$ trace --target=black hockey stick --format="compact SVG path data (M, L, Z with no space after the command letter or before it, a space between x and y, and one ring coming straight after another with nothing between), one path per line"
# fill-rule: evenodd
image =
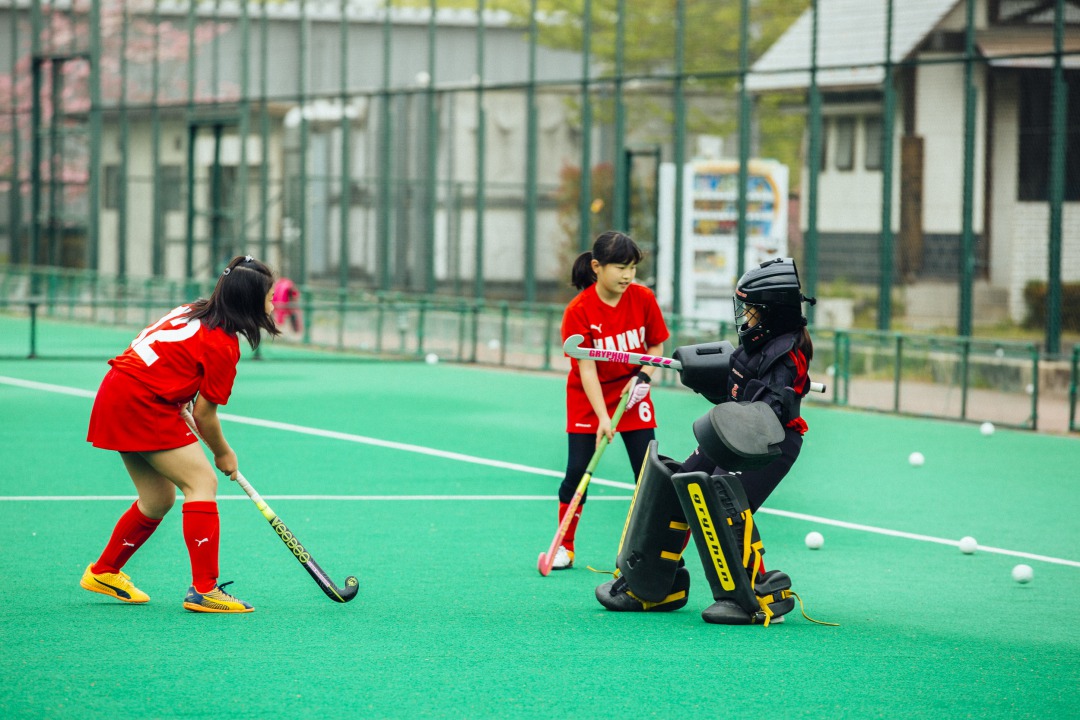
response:
M344 588L339 588L318 565L306 549L278 516L273 511L246 479L238 470L232 478L236 481L255 504L283 542L329 598L340 603L347 603L355 597L358 591L358 579L351 575L346 578ZM182 416L195 435L205 443L189 410L185 407L180 410Z

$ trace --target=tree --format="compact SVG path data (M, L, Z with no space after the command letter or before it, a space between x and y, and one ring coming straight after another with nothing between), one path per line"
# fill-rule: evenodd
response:
M155 0L100 0L99 27L101 46L99 61L102 107L119 107L122 100L128 104L158 103L166 104L186 101L188 90L186 71L191 44L198 48L229 29L229 25L212 20L199 22L190 35L187 28L153 17ZM45 12L39 39L41 53L70 59L58 60L62 85L60 108L52 107L52 68L46 67L42 73L41 111L44 124L69 124L84 118L91 108L89 43L91 0L75 0L70 10ZM28 46L27 52L18 58L11 74L0 74L0 107L6 110L0 117L0 191L10 191L17 160L21 195L30 192L30 140L32 136L33 60ZM52 157L42 158L41 176L45 182L56 181L64 186L65 200L74 200L84 192L89 173L86 146L65 140L59 177L52 178ZM12 12L12 21L21 24L20 38L30 37L30 21ZM237 97L236 89L228 85L216 93L217 100ZM197 87L197 96L203 99L211 96L206 87ZM158 66L158 84L152 82L154 63ZM14 152L16 132L20 140L18 158Z
M740 1L707 2L685 0L684 72L688 74L687 92L689 100L687 130L692 133L728 136L737 130L738 116L737 92L740 54ZM638 137L641 142L669 142L672 117L669 82L675 69L677 0L625 0L623 74L634 84L648 88L625 95L629 127L643 127L660 118L665 137ZM791 169L792 187L798 187L802 140L805 118L801 93L768 95L757 100L758 155L780 160ZM809 6L809 0L750 0L748 63L752 65ZM585 0L537 0L539 42L547 47L577 52L582 50ZM591 0L591 53L600 76L613 74L616 67L618 0ZM484 9L506 11L523 27L528 27L532 0L485 0ZM437 9L477 9L477 0L438 0ZM430 0L393 0L396 6L430 7ZM610 119L611 107L600 102L594 110L598 120Z

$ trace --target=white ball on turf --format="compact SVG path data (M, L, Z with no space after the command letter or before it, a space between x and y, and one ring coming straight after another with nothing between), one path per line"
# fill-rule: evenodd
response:
M961 538L958 544L959 549L965 554L973 554L977 548L977 542L972 536L966 536Z
M917 452L912 452L909 456L909 462L912 466L917 467L921 466L925 463L925 458L921 452L915 451Z
M805 536L805 543L808 548L814 550L819 549L823 546L824 540L823 536L820 532L812 531Z
M985 436L990 436L994 434L995 430L995 426L990 422L983 422L980 427L980 432Z
M1017 564L1012 570L1012 578L1017 582L1023 584L1030 582L1033 578L1033 570L1029 565L1023 564Z
M437 354L433 353L428 353L425 357L425 362L430 365L436 364L439 362L439 358Z

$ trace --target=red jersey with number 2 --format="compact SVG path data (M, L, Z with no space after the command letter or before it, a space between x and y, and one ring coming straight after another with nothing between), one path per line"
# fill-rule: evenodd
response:
M154 451L179 447L196 441L179 414L179 408L199 394L217 405L226 405L231 394L240 357L238 337L220 328L206 328L199 319L188 319L190 307L185 305L177 308L139 334L127 349L109 362L112 367L99 388L91 415L88 440L96 446L126 452Z
M585 337L582 346L642 354L651 346L668 340L669 332L653 293L647 286L633 283L624 292L617 305L613 307L603 302L598 295L595 284L581 291L568 305L564 313L561 331L563 341L576 333ZM572 359L567 384L567 433L595 433L598 426L597 418L585 393L577 359ZM636 364L600 361L595 364L609 415L613 414L618 404L623 387L641 368ZM650 395L644 399L624 414L617 428L619 432L657 427Z
M203 327L200 319L188 320L189 306L182 306L173 310L163 318L140 333L125 352L109 362L114 368L132 376L167 402L187 403L198 393L215 404L225 405L230 397L240 356L238 337L219 328L209 329Z

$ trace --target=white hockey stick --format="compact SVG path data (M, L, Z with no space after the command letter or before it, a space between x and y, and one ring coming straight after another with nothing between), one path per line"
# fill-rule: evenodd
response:
M675 359L665 357L619 351L583 347L584 336L576 334L567 338L563 345L564 353L571 358L599 361L609 361L673 369L679 371L683 370L682 363ZM826 391L825 383L810 382L810 391L822 393Z

